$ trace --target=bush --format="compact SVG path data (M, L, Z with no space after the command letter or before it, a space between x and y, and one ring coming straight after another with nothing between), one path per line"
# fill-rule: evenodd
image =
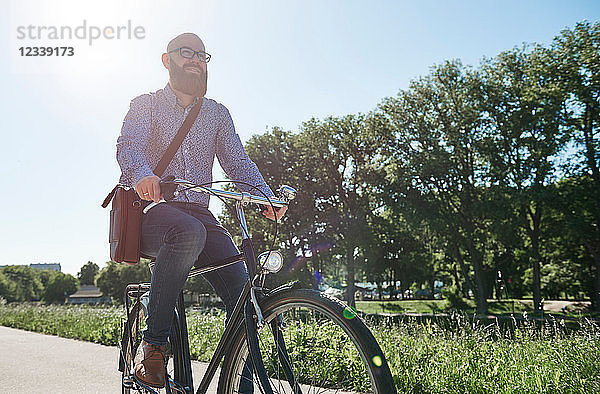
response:
M442 288L442 297L446 300L444 304L444 309L451 310L457 310L461 311L473 308L467 303L467 301L458 295L455 287L451 286Z
M387 358L399 392L430 393L454 393L477 392L511 393L600 392L598 376L600 372L600 326L595 321L581 320L577 330L568 330L563 321L550 320L544 323L528 320L508 327L493 323L485 325L471 321L461 314L453 314L444 325L431 321L420 323L415 319L394 324L383 322L369 324ZM120 336L121 322L125 315L123 308L87 306L46 306L34 304L0 304L0 325L91 341L107 345L116 345ZM189 312L188 317L192 357L205 361L210 360L224 327L224 312L215 310L209 312ZM311 351L311 344L307 344L307 352Z
M78 280L71 275L59 272L55 272L49 279L47 284L43 292L42 300L47 303L64 303L67 297L77 291L79 284Z

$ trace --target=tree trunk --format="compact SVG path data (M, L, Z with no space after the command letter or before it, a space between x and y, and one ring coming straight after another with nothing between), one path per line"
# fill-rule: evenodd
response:
M585 242L586 248L592 255L594 259L595 265L595 271L594 292L592 298L592 306L596 312L600 312L600 242L598 242L594 245L590 242Z
M454 250L455 254L465 281L469 287L476 291L477 284L473 281L470 275L462 254L458 246L459 245L454 244ZM468 293L463 285L462 291L463 289L463 296L468 297Z
M595 310L596 312L600 312L600 253L595 253L594 257L596 270L595 291L594 297L595 299Z
M347 247L347 276L346 299L348 305L354 308L356 307L354 296L355 292L355 277L354 254L354 247Z
M390 293L391 299L396 300L397 298L397 294L396 289L397 291L396 283L397 279L396 274L396 270L394 269L392 269L392 286L390 290Z
M534 312L542 312L541 297L541 284L540 261L539 241L540 235L540 227L542 211L541 207L536 202L534 209L528 209L529 214L531 221L531 227L529 233L531 241L531 260L533 271L533 294Z
M532 258L533 274L533 294L534 312L542 312L541 299L541 289L540 266L539 259L535 258Z
M600 171L596 161L597 155L593 132L593 123L599 119L593 119L596 117L592 105L586 104L585 119L583 131L586 150L586 158L587 164L592 174L592 178L595 186L594 188L595 194L593 197L596 202L595 229L595 237L594 244L588 246L594 258L596 271L594 294L592 301L597 312L600 312L600 217L598 214L600 211Z
M483 254L478 251L472 244L469 251L473 265L475 277L475 292L476 310L477 314L487 314L487 307L486 290L483 266Z
M457 266L456 264L452 264L452 268L451 273L453 277L454 283L454 295L458 297L459 297L462 292L462 288L460 280L458 273Z
M594 140L593 130L594 118L594 113L589 103L586 107L583 131L586 150L585 154L588 167L592 174L592 177L596 186L597 192L600 188L600 170L597 165L596 161L597 155L595 147L596 144ZM596 204L600 204L600 201L596 200Z
M483 267L481 261L474 262L475 283L476 285L475 294L476 308L477 314L487 314L487 301L485 291L485 285L484 280Z

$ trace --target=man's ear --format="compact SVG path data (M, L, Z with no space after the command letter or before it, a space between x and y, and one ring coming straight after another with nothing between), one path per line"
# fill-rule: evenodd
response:
M169 69L170 63L170 58L168 54L167 53L163 53L162 56L162 62L165 68Z

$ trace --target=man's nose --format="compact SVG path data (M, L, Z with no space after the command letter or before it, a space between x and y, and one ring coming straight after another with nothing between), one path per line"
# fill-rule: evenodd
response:
M184 65L184 67L190 67L203 68L202 62L195 60L189 59Z
M192 59L189 59L189 63L188 64L200 67L202 67L205 63L200 60L196 54Z

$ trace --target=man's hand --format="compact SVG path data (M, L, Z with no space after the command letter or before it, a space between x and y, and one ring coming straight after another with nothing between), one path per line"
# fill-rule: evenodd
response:
M266 209L262 212L265 217L271 220L275 220L275 214L277 215L277 221L280 221L281 219L285 214L287 210L287 206L284 206L276 210L274 215L273 210L271 206L265 206Z
M162 197L160 189L160 179L157 175L152 175L141 178L135 185L135 189L139 196L144 200L153 201L158 203Z

